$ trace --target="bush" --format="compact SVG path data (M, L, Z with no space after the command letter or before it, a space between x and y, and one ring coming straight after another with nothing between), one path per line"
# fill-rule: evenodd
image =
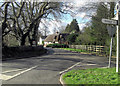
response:
M68 48L69 46L65 44L60 44L54 43L56 44L50 44L46 46L46 47L59 48Z
M41 46L26 46L12 47L6 47L8 46L2 47L2 60L13 59L21 58L25 58L30 57L39 56L47 52L47 50L43 48L42 44Z

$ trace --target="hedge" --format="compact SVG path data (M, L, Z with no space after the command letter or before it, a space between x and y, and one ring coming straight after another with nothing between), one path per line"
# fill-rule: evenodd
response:
M50 44L46 46L46 47L59 48L69 48L69 46L65 44L60 44L54 43L56 44Z
M2 50L2 60L14 59L19 58L25 58L28 57L26 58L30 57L39 56L47 52L46 48L45 50L43 46L20 46L18 47L3 47Z

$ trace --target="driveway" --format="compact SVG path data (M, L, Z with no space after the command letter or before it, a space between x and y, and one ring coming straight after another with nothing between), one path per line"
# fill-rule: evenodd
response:
M59 49L56 49L48 48L48 51L46 55L44 55L37 57L28 58L18 59L3 61L1 67L2 65L2 73L0 79L2 79L2 83L5 84L60 84L59 80L60 74L65 73L63 72L68 71L72 69L85 69L89 68L104 67L108 66L108 59L105 57L101 57L97 56L89 55L82 54L68 51ZM115 64L112 64L112 66L115 66Z

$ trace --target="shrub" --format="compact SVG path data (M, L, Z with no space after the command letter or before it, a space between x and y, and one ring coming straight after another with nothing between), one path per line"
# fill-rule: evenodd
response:
M50 44L46 46L46 47L59 48L68 48L69 46L65 44L60 44L54 43L56 44Z
M8 46L2 47L2 60L6 60L10 58L11 59L23 58L30 57L39 56L47 52L47 50L43 48L42 44L41 46L33 46L35 47L31 46L25 46L11 47L6 47Z

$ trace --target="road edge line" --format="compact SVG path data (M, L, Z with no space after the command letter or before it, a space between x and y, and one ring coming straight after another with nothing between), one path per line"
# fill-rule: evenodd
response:
M64 80L62 79L64 78L62 78L65 73L64 72L61 76L60 74L60 79L59 80L62 86L67 86L67 84L65 84Z
M58 73L60 74L64 73L68 71L77 65L81 63L82 62L79 62L75 64L70 67L69 67L66 69Z

